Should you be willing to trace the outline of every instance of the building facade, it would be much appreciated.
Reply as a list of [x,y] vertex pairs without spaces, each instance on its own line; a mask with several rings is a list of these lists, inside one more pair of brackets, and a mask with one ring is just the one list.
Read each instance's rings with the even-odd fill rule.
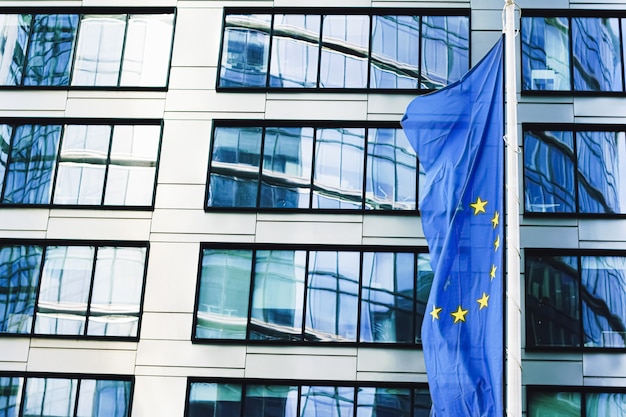
[[[170,417],[227,416],[429,416],[430,402],[420,336],[432,274],[419,214],[419,199],[424,191],[419,161],[398,124],[409,101],[458,80],[502,36],[502,0],[429,1],[311,0],[0,0],[0,416],[166,416]],[[626,166],[626,1],[518,0],[521,16],[516,44],[520,181],[523,411],[527,416],[626,416],[626,232],[626,189],[621,191],[621,168]]]

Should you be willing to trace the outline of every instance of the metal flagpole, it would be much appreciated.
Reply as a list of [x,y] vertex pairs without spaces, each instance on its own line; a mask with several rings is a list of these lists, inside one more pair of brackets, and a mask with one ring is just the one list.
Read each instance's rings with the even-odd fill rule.
[[520,261],[519,214],[519,198],[518,194],[519,184],[519,150],[517,130],[517,110],[515,26],[515,14],[516,6],[513,0],[504,0],[505,66],[506,112],[506,131],[505,135],[506,151],[506,205],[507,209],[506,222],[507,237],[506,244],[507,249],[506,262],[507,267],[506,304],[506,413],[507,417],[522,417],[521,387],[521,318],[520,295]]

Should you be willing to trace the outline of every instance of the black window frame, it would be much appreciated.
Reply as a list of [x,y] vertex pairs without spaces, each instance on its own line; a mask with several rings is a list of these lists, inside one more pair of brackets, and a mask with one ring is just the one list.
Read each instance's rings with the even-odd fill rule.
[[558,385],[526,385],[526,404],[527,415],[530,416],[531,404],[531,398],[533,394],[557,394],[561,393],[570,394],[580,394],[580,408],[581,410],[580,417],[587,417],[586,406],[586,394],[622,394],[626,395],[626,388],[619,387],[599,386],[580,386]]

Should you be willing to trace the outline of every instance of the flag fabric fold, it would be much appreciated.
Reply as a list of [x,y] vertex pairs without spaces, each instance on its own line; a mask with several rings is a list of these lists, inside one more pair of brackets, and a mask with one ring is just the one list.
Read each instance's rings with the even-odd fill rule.
[[415,98],[408,106],[401,124],[425,171],[425,192],[420,199],[420,210],[423,229],[429,248],[434,276],[422,328],[422,341],[427,374],[433,405],[432,414],[436,417],[499,417],[503,415],[503,245],[504,132],[503,65],[503,37],[485,57],[458,81],[436,92]]

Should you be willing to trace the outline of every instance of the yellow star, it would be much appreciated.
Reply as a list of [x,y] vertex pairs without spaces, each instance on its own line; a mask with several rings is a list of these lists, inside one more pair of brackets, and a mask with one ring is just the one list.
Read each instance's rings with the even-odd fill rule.
[[482,201],[480,197],[478,197],[476,202],[475,203],[471,203],[470,205],[474,210],[474,215],[476,215],[482,212],[482,213],[486,213],[485,207],[488,202],[486,201]]
[[488,307],[488,303],[489,295],[488,295],[485,293],[484,292],[482,296],[480,299],[476,300],[479,304],[480,305],[479,310],[481,310],[486,307]]
[[499,248],[500,244],[500,237],[499,234],[494,242],[494,246],[496,252]]
[[454,323],[461,321],[465,322],[465,316],[468,312],[468,310],[462,310],[461,306],[459,306],[456,312],[451,313],[451,314],[454,318]]
[[490,272],[490,277],[492,281],[496,276],[496,273],[497,267],[494,265],[493,264]]
[[439,319],[439,315],[442,309],[441,307],[437,307],[433,305],[433,309],[432,310],[429,314],[432,316],[432,320]]
[[494,214],[493,218],[491,220],[494,229],[498,226],[499,222],[499,213],[497,210]]

